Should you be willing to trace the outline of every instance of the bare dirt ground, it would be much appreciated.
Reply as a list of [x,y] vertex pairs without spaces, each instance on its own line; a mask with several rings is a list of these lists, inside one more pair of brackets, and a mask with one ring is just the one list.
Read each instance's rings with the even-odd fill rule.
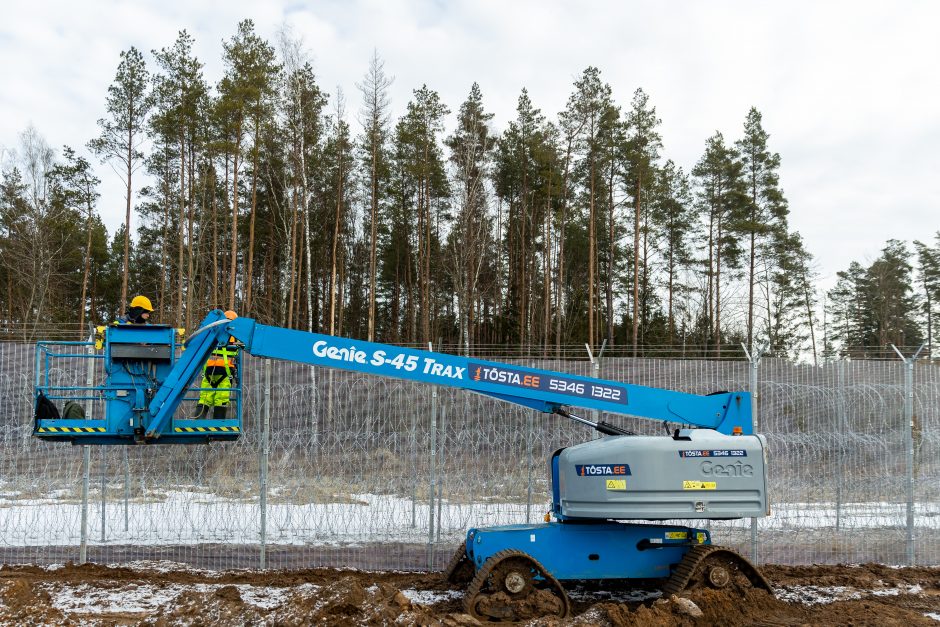
[[[462,590],[446,583],[440,573],[371,572],[327,569],[288,571],[200,571],[165,562],[146,562],[127,567],[67,564],[59,567],[0,566],[0,625],[180,625],[203,626],[228,625],[477,625],[461,608]],[[658,593],[612,589],[588,591],[578,588],[571,590],[572,614],[567,620],[543,619],[525,623],[529,625],[699,626],[704,625],[871,625],[885,626],[940,625],[940,568],[894,568],[877,565],[854,566],[766,566],[761,569],[775,587],[775,598],[760,590],[748,591],[743,598],[739,594],[705,589],[682,594],[686,598],[658,599]]]

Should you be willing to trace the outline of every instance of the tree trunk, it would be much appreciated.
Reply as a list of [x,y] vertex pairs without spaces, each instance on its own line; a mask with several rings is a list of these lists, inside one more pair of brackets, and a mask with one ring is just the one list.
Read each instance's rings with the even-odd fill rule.
[[87,213],[86,228],[87,232],[84,264],[80,304],[79,335],[78,340],[82,341],[86,338],[84,325],[85,321],[87,287],[90,269],[92,236],[92,218],[93,208],[90,200],[87,204]]
[[[122,307],[126,306],[128,302],[127,296],[128,292],[129,258],[130,226],[132,195],[133,153],[133,143],[134,129],[132,125],[128,129],[127,149],[126,206],[124,247],[123,269],[122,276],[121,303]],[[133,119],[133,104],[131,104],[131,112],[128,119]]]
[[714,330],[715,334],[714,344],[715,350],[715,357],[719,359],[721,349],[720,340],[721,342],[720,329],[720,313],[721,309],[720,300],[720,289],[722,238],[722,217],[719,212],[717,228],[717,234],[716,265],[715,288],[715,326]]
[[593,150],[592,148],[590,163],[590,187],[589,210],[589,248],[588,263],[589,275],[588,320],[588,343],[591,348],[595,345],[594,325],[595,303],[595,269],[596,246],[595,217],[595,166]]
[[210,166],[210,170],[212,225],[212,247],[210,253],[212,260],[212,307],[217,307],[220,301],[219,290],[219,248],[218,215],[216,181],[215,168]]
[[551,239],[551,197],[552,191],[551,186],[553,169],[550,169],[548,180],[548,191],[543,221],[543,269],[543,324],[542,328],[543,334],[543,358],[548,358],[551,332],[550,306],[551,296],[550,286],[551,268],[551,257],[553,246]]
[[814,367],[818,365],[816,343],[813,323],[812,310],[809,293],[809,285],[804,275],[803,279],[804,295],[804,300],[807,311],[814,363]]
[[569,139],[566,152],[565,167],[563,176],[559,231],[559,253],[556,292],[556,358],[561,358],[562,326],[564,300],[564,246],[565,242],[566,210],[568,191],[568,182],[573,139]]
[[750,238],[749,271],[748,304],[747,335],[747,343],[749,350],[753,350],[753,330],[754,292],[755,252],[755,241],[754,224],[753,220],[756,218],[752,209],[751,219],[752,219]]
[[161,227],[161,247],[160,292],[157,307],[161,314],[161,319],[164,312],[169,310],[167,301],[169,293],[170,270],[169,265],[169,254],[168,230],[170,223],[170,201],[169,178],[168,173],[164,178],[163,193],[162,191],[164,208],[163,223]]
[[239,122],[236,132],[237,133],[233,158],[233,170],[232,203],[231,248],[229,298],[229,310],[235,310],[236,306],[237,251],[238,236],[237,232],[238,216],[238,171],[241,141],[241,126]]
[[639,262],[640,230],[641,203],[642,181],[642,175],[638,173],[635,204],[634,235],[634,251],[633,304],[633,317],[632,336],[633,358],[637,357],[639,321]]
[[[193,311],[197,310],[198,289],[193,290],[194,272],[193,238],[195,215],[195,156],[193,144],[190,142],[189,177],[189,207],[187,223],[187,245],[186,249],[187,267],[187,299],[185,303],[185,323],[184,328],[191,328]],[[202,215],[205,205],[205,187],[203,181],[199,207]],[[180,319],[177,324],[183,324]]]
[[609,241],[608,262],[606,282],[606,294],[607,340],[610,347],[614,347],[614,320],[613,287],[615,268],[615,252],[614,201],[613,195],[614,175],[613,159],[612,158],[608,181],[608,235]]
[[337,283],[338,259],[338,247],[340,236],[340,230],[342,217],[344,186],[344,162],[343,149],[340,150],[336,188],[337,196],[332,245],[331,266],[330,289],[330,311],[329,334],[335,335],[336,309],[336,301],[338,296]]
[[376,296],[377,236],[378,189],[377,174],[377,160],[378,156],[377,133],[374,126],[371,150],[371,202],[370,225],[370,273],[368,315],[368,341],[375,341]]
[[185,191],[185,167],[186,163],[185,154],[185,139],[182,127],[179,138],[180,160],[180,186],[179,209],[178,240],[177,296],[176,317],[175,315],[176,324],[181,324],[182,318],[184,291],[184,274],[183,269],[184,253],[186,212]]
[[252,285],[254,253],[254,236],[257,206],[257,174],[259,127],[259,123],[258,116],[255,116],[255,123],[253,149],[252,175],[251,190],[252,202],[249,227],[248,258],[246,269],[245,302],[245,308],[246,312],[252,312]]
[[288,278],[288,297],[286,321],[287,328],[293,328],[294,303],[295,291],[297,283],[296,280],[298,256],[297,252],[298,244],[298,214],[297,191],[295,187],[291,195],[292,212],[290,232],[290,256]]
[[429,160],[429,138],[425,138],[422,183],[423,188],[424,224],[424,245],[422,267],[421,304],[422,343],[426,344],[431,341],[430,316],[431,301],[430,292],[431,220],[430,193],[430,174],[428,170]]

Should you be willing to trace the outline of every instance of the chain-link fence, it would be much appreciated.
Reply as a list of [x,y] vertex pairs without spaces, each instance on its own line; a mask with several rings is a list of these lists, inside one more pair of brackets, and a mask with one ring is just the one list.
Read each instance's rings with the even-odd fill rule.
[[[463,391],[248,357],[243,367],[244,435],[235,444],[74,447],[31,439],[34,346],[4,342],[0,346],[0,562],[60,563],[83,558],[104,564],[163,559],[206,568],[351,566],[376,569],[440,569],[470,526],[541,521],[550,501],[548,459],[555,449],[597,437],[586,427]],[[731,545],[765,563],[883,562],[940,565],[940,368],[923,361],[837,361],[816,367],[767,358],[759,362],[610,358],[595,367],[589,361],[510,360],[524,365],[696,393],[757,388],[758,430],[769,438],[771,518],[692,522],[710,529],[716,542]],[[61,385],[83,385],[88,375],[84,365],[63,360],[51,375]],[[664,433],[662,424],[620,416],[602,417],[639,433]]]

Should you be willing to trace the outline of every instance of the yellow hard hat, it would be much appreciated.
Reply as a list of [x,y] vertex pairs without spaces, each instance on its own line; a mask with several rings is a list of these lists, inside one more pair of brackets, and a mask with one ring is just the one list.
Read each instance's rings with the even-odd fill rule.
[[153,308],[150,300],[145,296],[139,295],[134,297],[130,304],[131,307],[139,307],[147,311],[152,312]]

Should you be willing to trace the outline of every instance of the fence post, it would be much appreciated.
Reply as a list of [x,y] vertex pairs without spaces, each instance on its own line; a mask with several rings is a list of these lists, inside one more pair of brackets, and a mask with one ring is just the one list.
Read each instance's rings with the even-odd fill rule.
[[90,467],[91,463],[90,452],[90,447],[87,445],[82,445],[82,452],[83,477],[82,486],[81,526],[80,533],[79,563],[87,563],[88,532],[88,513],[89,501]]
[[129,483],[130,479],[129,464],[129,459],[126,445],[122,448],[124,468],[124,530],[126,533],[129,529],[129,504],[130,488]]
[[926,344],[921,345],[911,358],[906,358],[896,346],[892,344],[891,346],[903,361],[905,366],[904,375],[904,397],[903,422],[905,450],[905,475],[907,504],[906,509],[906,546],[907,562],[909,566],[915,566],[914,533],[914,484],[913,471],[914,467],[913,428],[913,403],[914,399],[913,388],[913,374],[915,361]]
[[[608,340],[604,339],[599,352],[596,358],[594,356],[590,346],[587,342],[584,345],[592,365],[592,376],[595,378],[601,378],[601,366],[600,362]],[[591,410],[595,422],[599,422],[603,419],[600,410]],[[595,431],[592,438],[596,439],[601,436]]]
[[[88,516],[91,458],[89,445],[82,445],[82,465],[83,469],[81,514],[80,533],[79,563],[87,563],[88,530]],[[94,359],[89,356],[95,353],[92,343],[85,348],[88,355],[86,367],[86,386],[91,387],[94,381]],[[90,343],[94,341],[94,336],[91,332],[88,339]]]
[[[437,419],[437,408],[438,390],[437,386],[432,386],[431,395],[431,412],[429,437],[430,443],[429,471],[430,477],[429,510],[428,551],[427,555],[429,571],[433,569],[433,553],[434,531],[435,522],[434,517],[434,512],[436,489],[436,441]],[[428,342],[428,350],[433,352],[433,346],[431,342]]]
[[527,482],[526,524],[531,524],[531,517],[532,497],[533,487],[532,483],[533,479],[533,451],[534,447],[533,440],[533,422],[536,410],[526,412],[526,431],[527,469],[528,473]]
[[[441,538],[442,505],[444,484],[443,476],[438,483],[437,500],[437,541],[440,542]],[[440,425],[439,429],[441,434],[441,442],[439,448],[439,457],[443,457],[444,443],[444,439],[446,432],[446,404],[440,407]],[[440,473],[443,475],[446,473]]]
[[260,569],[266,569],[266,546],[267,500],[269,446],[270,438],[271,390],[271,359],[264,359],[264,386],[263,419],[260,468]]
[[[749,362],[749,391],[751,395],[752,421],[754,434],[758,433],[759,429],[759,405],[758,376],[759,366],[761,359],[768,347],[758,347],[752,356],[748,351],[746,346],[742,343],[741,345]],[[751,517],[750,522],[751,560],[757,563],[759,552],[758,521],[757,517]]]
[[[848,434],[845,401],[845,360],[844,358],[837,361],[837,408],[839,423],[839,428],[843,434]],[[836,491],[836,512],[835,530],[840,532],[841,524],[841,506],[843,498],[845,453],[845,444],[842,443],[838,458],[838,473]]]
[[417,422],[417,413],[419,404],[415,402],[411,415],[411,458],[413,470],[412,469],[411,496],[411,527],[416,528],[417,487],[418,479]]
[[106,485],[107,465],[105,454],[106,447],[100,446],[100,453],[101,472],[100,476],[101,496],[100,504],[101,524],[101,541],[102,543],[106,542]]

